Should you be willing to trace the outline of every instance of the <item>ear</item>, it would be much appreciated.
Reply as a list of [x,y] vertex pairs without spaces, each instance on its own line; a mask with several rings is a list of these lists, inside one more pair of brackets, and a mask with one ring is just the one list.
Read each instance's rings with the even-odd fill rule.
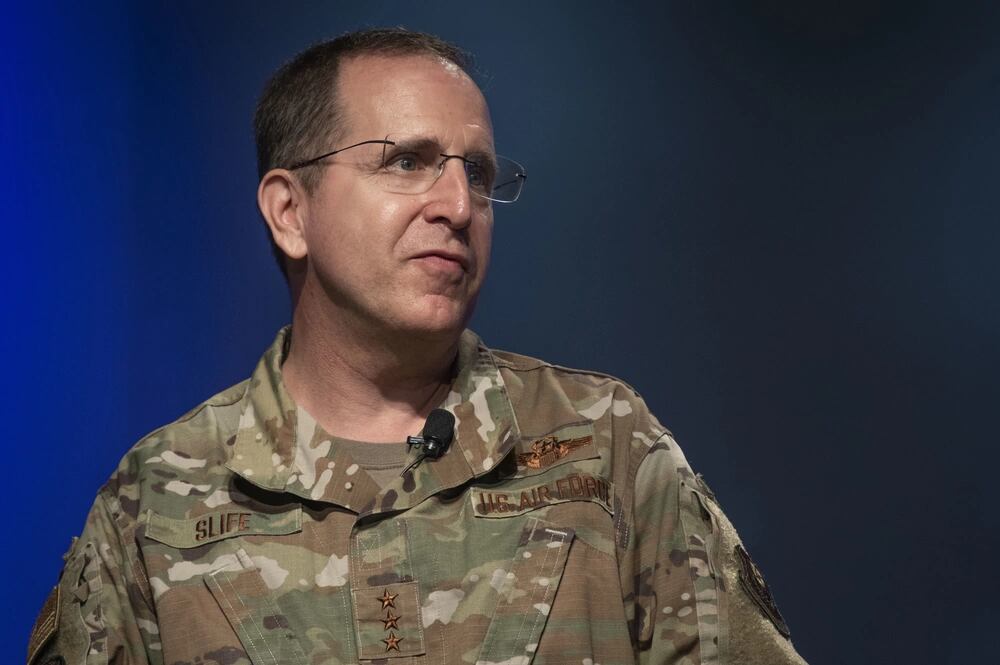
[[258,206],[275,242],[290,259],[303,259],[308,253],[304,233],[302,214],[306,210],[302,207],[306,202],[306,193],[297,179],[287,169],[273,169],[264,175],[259,185],[257,194]]

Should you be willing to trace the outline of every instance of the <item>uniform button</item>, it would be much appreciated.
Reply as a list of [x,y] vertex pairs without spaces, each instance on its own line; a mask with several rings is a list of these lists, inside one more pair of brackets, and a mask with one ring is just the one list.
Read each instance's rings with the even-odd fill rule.
[[345,489],[349,491],[352,490],[353,486],[353,483],[351,482],[346,482],[345,485]]

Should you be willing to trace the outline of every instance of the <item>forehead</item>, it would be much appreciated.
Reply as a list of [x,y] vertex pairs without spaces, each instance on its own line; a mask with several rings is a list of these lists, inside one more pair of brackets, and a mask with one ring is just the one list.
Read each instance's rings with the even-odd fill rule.
[[439,137],[449,144],[472,143],[493,147],[492,128],[486,101],[478,87],[461,68],[445,60],[431,56],[372,56],[364,55],[348,59],[341,65],[338,80],[338,93],[351,139],[365,140],[393,133],[405,133]]

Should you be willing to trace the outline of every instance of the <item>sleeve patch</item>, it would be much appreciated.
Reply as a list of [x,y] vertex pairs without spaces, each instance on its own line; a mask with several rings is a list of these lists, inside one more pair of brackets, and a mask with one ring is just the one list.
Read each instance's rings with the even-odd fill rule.
[[30,665],[41,649],[57,631],[60,601],[60,590],[57,585],[49,595],[42,608],[32,630],[29,642],[27,663]]
[[790,638],[790,631],[775,603],[769,588],[761,572],[751,559],[745,548],[738,543],[735,548],[734,553],[739,564],[739,579],[740,585],[761,611],[774,625],[777,630],[786,638]]

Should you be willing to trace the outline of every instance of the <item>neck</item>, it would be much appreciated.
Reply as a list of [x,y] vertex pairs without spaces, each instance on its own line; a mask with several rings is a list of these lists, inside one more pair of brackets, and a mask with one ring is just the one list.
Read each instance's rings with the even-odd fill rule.
[[282,369],[284,385],[295,402],[311,414],[324,429],[333,436],[361,441],[398,442],[420,431],[429,412],[443,400],[451,383],[453,365],[457,356],[460,330],[437,335],[418,334],[394,331],[372,331],[370,324],[356,320],[342,312],[308,306],[308,299],[300,299],[295,307],[291,345]]

